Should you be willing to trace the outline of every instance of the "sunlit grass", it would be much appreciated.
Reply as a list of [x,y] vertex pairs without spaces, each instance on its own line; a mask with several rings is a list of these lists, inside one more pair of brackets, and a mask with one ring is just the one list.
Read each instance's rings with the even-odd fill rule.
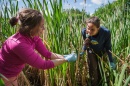
[[[100,58],[100,62],[101,60],[100,69],[105,72],[102,72],[103,81],[102,86],[127,86],[130,81],[130,75],[129,77],[130,71],[130,54],[130,23],[130,19],[129,15],[130,11],[129,9],[130,7],[129,3],[125,4],[123,3],[127,1],[127,0],[121,1],[123,0],[118,0],[119,3],[122,3],[120,7],[117,3],[117,5],[113,5],[117,7],[114,7],[110,4],[109,6],[104,8],[103,6],[102,10],[99,10],[95,15],[100,17],[102,21],[102,25],[103,25],[109,29],[110,29],[112,38],[112,51],[113,57],[115,60],[117,66],[116,70],[114,70],[110,69],[109,61],[108,61],[107,57],[103,57],[105,58],[107,62],[106,62],[101,59]],[[77,14],[72,13],[69,11],[64,11],[63,8],[62,4],[62,0],[55,0],[45,1],[41,3],[40,0],[22,0],[25,6],[31,8],[39,10],[43,13],[45,21],[45,28],[46,28],[45,32],[43,36],[43,42],[46,42],[47,47],[50,51],[61,54],[66,54],[70,53],[74,51],[78,54],[81,51],[82,45],[81,29],[84,27],[84,20],[88,17],[84,16],[84,12],[82,12],[82,17],[76,16],[71,16],[74,15],[79,15]],[[26,85],[31,86],[32,84],[34,85],[57,86],[72,86],[85,85],[86,83],[90,83],[89,80],[87,63],[86,59],[86,55],[83,56],[85,57],[80,58],[75,62],[70,63],[66,63],[55,68],[48,70],[39,70],[27,65],[26,66],[21,74],[19,78],[19,82],[20,86]],[[17,14],[19,2],[17,1],[13,1],[9,0],[8,4],[6,3],[2,3],[5,0],[0,0],[1,3],[3,4],[1,9],[0,12],[0,22],[1,20],[0,27],[0,42],[2,45],[2,42],[17,31],[17,26],[13,28],[10,26],[8,22],[11,17],[16,15]],[[108,75],[110,80],[109,85],[105,83],[107,79]],[[108,14],[110,9],[114,9],[115,10],[109,13],[111,14]],[[48,4],[49,2],[50,4],[52,10],[49,9]],[[127,9],[126,8],[128,9],[124,12],[123,9]],[[102,12],[103,9],[105,13]]]

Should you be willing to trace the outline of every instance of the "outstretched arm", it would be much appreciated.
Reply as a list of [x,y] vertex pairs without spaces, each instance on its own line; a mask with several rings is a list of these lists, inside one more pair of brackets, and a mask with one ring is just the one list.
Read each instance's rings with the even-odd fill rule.
[[105,42],[105,46],[109,59],[110,62],[114,62],[113,61],[112,55],[110,51],[112,50],[111,47],[111,37],[110,30],[107,34],[106,41]]
[[70,62],[71,61],[75,61],[77,58],[76,54],[72,54],[68,55],[65,59],[62,55],[51,53],[50,58],[51,59],[53,60],[45,60],[37,53],[30,47],[32,46],[25,43],[18,44],[16,43],[15,42],[13,43],[17,45],[13,47],[12,46],[13,51],[19,58],[19,60],[20,58],[22,62],[23,60],[23,62],[28,64],[34,67],[41,69],[47,69],[52,68],[59,65],[64,63],[68,61]]
[[51,55],[51,53],[46,47],[42,41],[38,36],[35,41],[35,48],[40,54],[46,58],[50,59]]
[[58,59],[64,59],[63,55],[57,54],[58,53],[54,53],[50,52],[52,53],[51,56],[51,60]]

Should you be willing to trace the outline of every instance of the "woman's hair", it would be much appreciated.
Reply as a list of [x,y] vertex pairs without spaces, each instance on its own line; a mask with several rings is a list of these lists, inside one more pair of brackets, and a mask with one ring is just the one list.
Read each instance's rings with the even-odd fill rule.
[[91,17],[85,22],[88,23],[93,23],[98,29],[100,26],[100,19],[98,17],[94,16],[92,17]]
[[31,36],[30,35],[30,33],[31,29],[32,29],[38,25],[39,23],[40,25],[40,21],[41,23],[43,16],[42,18],[42,14],[38,11],[33,9],[27,8],[22,9],[18,14],[17,17],[12,17],[9,22],[11,25],[12,26],[13,26],[17,24],[19,21],[19,32],[23,35]]

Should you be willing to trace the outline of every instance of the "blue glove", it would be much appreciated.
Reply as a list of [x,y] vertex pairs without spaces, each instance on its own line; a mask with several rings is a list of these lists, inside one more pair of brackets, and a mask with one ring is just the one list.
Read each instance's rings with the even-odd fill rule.
[[110,65],[113,70],[115,70],[116,66],[114,62],[110,62]]
[[72,62],[77,60],[77,54],[73,53],[68,55],[63,55],[66,61],[67,60],[68,62]]
[[81,51],[80,56],[83,56],[84,54],[84,52],[82,52]]
[[90,37],[88,36],[90,35],[86,34],[86,38]]

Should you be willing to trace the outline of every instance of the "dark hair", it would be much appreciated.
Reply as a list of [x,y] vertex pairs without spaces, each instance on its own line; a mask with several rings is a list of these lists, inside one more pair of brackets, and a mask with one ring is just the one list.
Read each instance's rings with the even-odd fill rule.
[[17,24],[18,20],[18,18],[14,17],[13,17],[9,20],[9,24],[10,23],[12,27]]
[[85,22],[88,23],[93,23],[98,29],[100,26],[100,19],[98,17],[94,16],[92,17],[91,17]]
[[[19,32],[23,35],[31,36],[30,35],[30,31],[39,24],[40,24],[40,23],[42,20],[42,14],[38,11],[33,9],[27,8],[22,9],[20,12],[19,12],[17,16],[18,16],[18,20],[17,23],[19,20],[20,25],[19,28]],[[10,19],[10,23],[12,27],[13,26],[17,24],[15,18],[17,17],[14,17]]]

